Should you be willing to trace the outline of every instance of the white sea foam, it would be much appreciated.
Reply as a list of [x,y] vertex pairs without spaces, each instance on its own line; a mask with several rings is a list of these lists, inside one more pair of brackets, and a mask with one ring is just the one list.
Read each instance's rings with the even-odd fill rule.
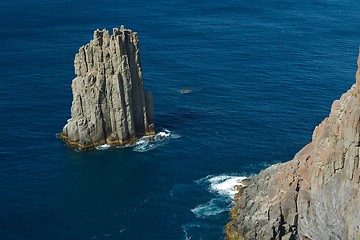
[[132,144],[128,144],[124,146],[120,146],[117,148],[124,148],[131,147],[133,151],[140,152],[146,152],[156,148],[165,144],[169,139],[173,139],[180,138],[180,135],[171,131],[167,129],[163,129],[163,130],[152,136],[144,136],[139,139],[134,143]]
[[236,186],[241,185],[242,180],[246,179],[246,177],[235,175],[217,175],[219,176],[210,175],[195,182],[201,186],[205,186],[208,191],[213,194],[213,198],[206,203],[205,204],[201,204],[190,210],[199,218],[205,218],[220,214],[229,210],[232,206],[233,201],[232,200],[237,192]]
[[204,204],[201,204],[191,210],[197,217],[202,218],[208,217],[212,216],[217,215],[228,210],[228,205],[224,199],[218,198],[213,198],[215,199],[211,199],[208,203]]
[[184,234],[184,240],[191,240],[192,238],[189,233],[189,229],[190,230],[193,228],[199,228],[201,227],[200,224],[194,223],[190,223],[182,225],[182,227]]
[[236,186],[241,185],[242,185],[242,179],[243,181],[246,177],[237,176],[221,175],[220,176],[216,176],[212,177],[208,180],[210,183],[210,190],[218,193],[218,194],[234,198],[235,194],[237,193]]
[[237,193],[236,186],[242,185],[242,181],[247,178],[243,176],[234,175],[230,175],[222,174],[224,175],[213,176],[215,175],[210,175],[195,182],[199,183],[197,184],[205,185],[207,186],[209,191],[220,195],[226,197],[234,198],[235,194]]
[[97,146],[96,145],[96,149],[99,150],[105,150],[111,147],[109,146],[111,145],[105,144]]

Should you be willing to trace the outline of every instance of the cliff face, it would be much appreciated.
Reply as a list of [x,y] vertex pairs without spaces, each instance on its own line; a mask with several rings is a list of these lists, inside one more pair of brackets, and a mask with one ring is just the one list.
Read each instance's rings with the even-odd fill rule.
[[[359,191],[360,173],[359,165],[360,127],[360,73],[358,68],[356,76],[356,84],[338,100],[334,101],[330,114],[314,131],[311,142],[295,155],[294,159],[286,163],[274,165],[256,175],[243,183],[247,186],[239,190],[234,207],[231,212],[232,220],[226,227],[227,239],[344,239],[360,239],[360,195]],[[358,63],[360,69],[360,57]]]
[[142,72],[140,61],[139,42],[137,33],[123,28],[123,25],[120,29],[114,28],[111,37],[107,30],[96,30],[94,33],[94,39],[84,46],[81,47],[75,57],[74,65],[76,77],[72,82],[72,88],[73,98],[71,110],[71,118],[64,127],[60,137],[69,144],[81,149],[89,149],[101,144],[120,145],[132,141],[139,135],[149,135],[154,134],[153,105],[152,94],[149,92],[144,92]]

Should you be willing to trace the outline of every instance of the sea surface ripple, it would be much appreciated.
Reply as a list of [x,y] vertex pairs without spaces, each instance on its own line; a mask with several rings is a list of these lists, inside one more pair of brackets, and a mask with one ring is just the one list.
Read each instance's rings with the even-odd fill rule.
[[[14,240],[27,239],[151,239],[222,239],[236,185],[245,177],[252,176],[271,164],[287,161],[311,139],[312,130],[328,115],[332,101],[340,97],[354,82],[360,35],[360,2],[356,0],[306,0],[302,1],[280,0],[259,0],[189,1],[185,0],[136,2],[125,0],[86,1],[54,0],[0,0],[0,113],[0,239]],[[142,139],[134,146],[123,148],[111,148],[80,152],[70,149],[56,137],[69,117],[72,98],[71,81],[74,77],[73,60],[78,48],[90,40],[95,29],[120,27],[121,23],[139,33],[145,87],[153,92],[155,104],[155,122],[159,134],[157,139]],[[190,89],[189,93],[181,93],[182,89]]]

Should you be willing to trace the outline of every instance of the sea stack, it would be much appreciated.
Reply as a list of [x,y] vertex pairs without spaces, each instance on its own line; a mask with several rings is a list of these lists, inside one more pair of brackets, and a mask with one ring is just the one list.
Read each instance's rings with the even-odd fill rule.
[[90,149],[102,144],[117,145],[122,145],[136,140],[137,136],[152,135],[155,133],[153,108],[153,98],[151,92],[144,92],[142,68],[140,61],[139,41],[137,33],[132,31],[121,26],[120,29],[114,27],[112,36],[107,30],[96,30],[92,40],[87,45],[81,47],[75,57],[74,64],[76,77],[72,82],[72,88],[73,98],[71,110],[71,117],[64,127],[60,137],[70,145],[82,150],[86,149]]
[[[360,139],[360,70],[358,69],[356,76],[356,84],[332,104],[330,115],[326,118],[314,130],[311,142],[296,154],[293,160],[282,164],[274,165],[264,170],[257,175],[243,182],[246,186],[241,189],[236,197],[235,204],[231,212],[232,221],[226,227],[227,239],[280,239],[284,240],[307,239],[317,240],[328,239],[360,239],[360,168],[359,161]],[[360,69],[360,56],[358,63]]]

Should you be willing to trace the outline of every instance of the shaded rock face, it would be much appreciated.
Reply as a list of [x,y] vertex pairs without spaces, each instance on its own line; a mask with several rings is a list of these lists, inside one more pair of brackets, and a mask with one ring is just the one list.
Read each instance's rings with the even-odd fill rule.
[[[360,129],[360,95],[359,91],[360,83],[360,74],[358,69],[356,76],[357,82],[338,100],[334,101],[330,114],[314,131],[311,142],[295,155],[294,159],[288,162],[271,166],[245,182],[246,186],[239,191],[232,213],[232,220],[226,227],[227,239],[340,239],[360,239],[360,195],[359,191],[360,173],[359,163]],[[360,68],[360,57],[358,63]]]
[[135,140],[137,136],[154,134],[153,103],[152,94],[149,92],[144,92],[142,70],[140,61],[139,42],[137,33],[126,29],[122,26],[120,29],[114,28],[111,36],[107,30],[96,30],[94,33],[94,39],[84,46],[81,47],[75,57],[74,64],[76,77],[72,82],[72,88],[73,98],[71,110],[71,118],[64,127],[60,137],[65,140],[69,144],[81,149],[89,149],[101,144],[120,145]]

